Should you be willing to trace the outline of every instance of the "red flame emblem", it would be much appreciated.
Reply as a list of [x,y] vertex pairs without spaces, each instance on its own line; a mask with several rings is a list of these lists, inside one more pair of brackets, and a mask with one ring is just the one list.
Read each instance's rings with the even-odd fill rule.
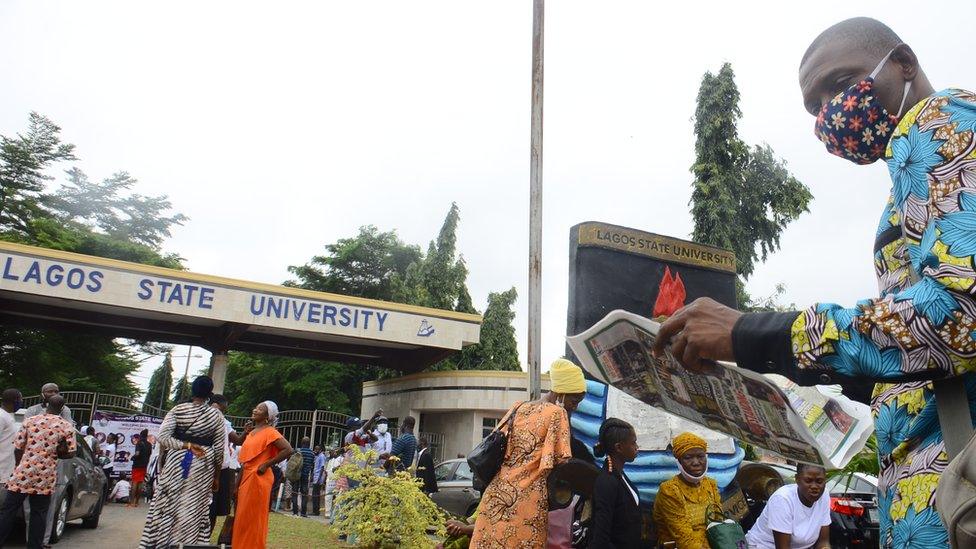
[[658,294],[654,305],[652,318],[657,318],[661,316],[669,316],[685,305],[686,296],[685,288],[679,274],[672,276],[669,267],[666,267],[662,280],[659,286]]

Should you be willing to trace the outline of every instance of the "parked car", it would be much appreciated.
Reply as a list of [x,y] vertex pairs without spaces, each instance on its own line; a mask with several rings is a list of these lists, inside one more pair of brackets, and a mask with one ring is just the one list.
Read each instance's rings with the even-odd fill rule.
[[434,469],[439,491],[431,495],[434,502],[443,509],[456,516],[467,517],[474,513],[482,495],[472,487],[473,475],[466,459],[453,459],[438,464]]
[[[879,518],[877,502],[877,478],[856,472],[854,475],[839,475],[829,479],[825,488],[830,498],[831,519],[830,534],[831,547],[837,549],[851,548],[870,549],[879,547]],[[795,483],[795,467],[784,464],[743,462],[736,478],[746,498],[750,513],[743,521],[744,530],[750,528],[763,509],[769,496],[782,485]]]
[[[76,432],[75,437],[77,448],[76,457],[58,460],[56,485],[52,494],[51,505],[48,516],[52,522],[51,529],[50,542],[55,543],[62,537],[67,522],[80,519],[85,528],[97,528],[103,504],[108,492],[108,482],[104,474],[103,465],[105,458],[94,455],[81,435]],[[18,413],[14,416],[17,423],[23,422],[23,415]],[[0,504],[1,506],[6,492],[0,492]],[[22,510],[19,520],[23,521]]]
[[[853,543],[865,547],[876,547],[880,546],[879,533],[879,511],[877,498],[878,488],[878,479],[874,476],[862,473],[847,474],[837,475],[827,481],[826,489],[831,497],[831,512],[840,515],[842,521],[856,524],[856,528],[862,529],[863,541]],[[838,539],[836,545],[844,543],[853,544],[845,539]],[[832,547],[836,543],[832,540]]]

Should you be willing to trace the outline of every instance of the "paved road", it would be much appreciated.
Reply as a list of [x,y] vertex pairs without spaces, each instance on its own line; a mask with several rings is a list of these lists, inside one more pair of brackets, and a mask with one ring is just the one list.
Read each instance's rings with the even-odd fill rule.
[[[62,538],[53,548],[60,549],[80,548],[117,549],[131,549],[138,546],[148,507],[145,503],[140,508],[132,509],[120,504],[111,504],[105,506],[97,529],[87,529],[82,526],[80,520],[69,522]],[[26,547],[23,539],[6,543],[3,547],[14,547],[19,548]]]

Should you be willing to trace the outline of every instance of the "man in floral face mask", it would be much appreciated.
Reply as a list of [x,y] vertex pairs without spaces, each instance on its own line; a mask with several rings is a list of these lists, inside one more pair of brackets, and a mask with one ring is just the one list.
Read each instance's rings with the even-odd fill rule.
[[[861,165],[884,159],[892,181],[891,193],[883,209],[873,253],[881,295],[847,307],[822,302],[803,311],[743,314],[706,299],[698,300],[673,315],[661,328],[655,353],[670,343],[672,352],[688,369],[698,369],[702,359],[735,360],[739,366],[765,373],[778,373],[805,385],[840,383],[847,389],[875,383],[872,400],[880,465],[879,494],[881,547],[946,547],[948,534],[933,504],[939,476],[973,424],[969,406],[976,401],[976,99],[973,93],[956,89],[934,91],[913,52],[890,28],[873,19],[855,18],[832,26],[815,39],[800,62],[799,77],[805,108],[816,119],[814,133],[832,154]],[[941,415],[936,405],[936,392],[945,396]],[[950,433],[948,446],[942,431]]]

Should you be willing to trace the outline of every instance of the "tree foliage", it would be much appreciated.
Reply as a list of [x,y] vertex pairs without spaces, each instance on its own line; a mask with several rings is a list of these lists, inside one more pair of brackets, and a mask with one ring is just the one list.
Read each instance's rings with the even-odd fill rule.
[[164,410],[168,410],[171,404],[169,397],[171,390],[173,378],[172,371],[173,365],[171,352],[167,352],[165,356],[162,364],[153,371],[144,400],[143,411],[147,413],[152,410],[150,407],[160,408]]
[[376,375],[376,369],[337,363],[249,353],[233,352],[229,355],[227,376],[224,394],[230,399],[229,414],[249,416],[255,405],[265,400],[271,400],[277,403],[280,409],[322,409],[350,415],[359,415],[358,406],[362,392],[362,383],[367,375]]
[[393,282],[406,276],[409,267],[420,260],[423,255],[418,247],[404,244],[394,231],[380,232],[375,226],[369,225],[360,228],[358,236],[340,239],[336,243],[325,246],[327,254],[314,256],[310,262],[301,266],[291,266],[287,269],[299,279],[287,281],[285,285],[314,290],[381,300],[394,300]]
[[181,376],[173,390],[172,400],[173,404],[185,403],[189,401],[191,397],[191,383],[187,376]]
[[60,128],[45,117],[35,112],[30,112],[27,131],[14,137],[0,136],[0,231],[27,234],[32,220],[45,214],[44,202],[46,198],[45,183],[53,178],[44,172],[51,166],[62,161],[74,160],[74,145],[62,143],[59,134]]
[[[738,274],[746,279],[751,275],[758,261],[764,261],[770,253],[778,249],[782,230],[807,210],[812,196],[808,188],[791,175],[783,161],[778,158],[767,144],[750,148],[738,137],[737,124],[742,115],[739,106],[739,95],[731,65],[726,62],[717,75],[706,71],[699,91],[694,121],[696,160],[691,170],[695,177],[691,201],[694,224],[692,240],[732,250],[736,254]],[[743,291],[739,297],[748,300]]]
[[[60,250],[181,269],[179,256],[161,253],[160,246],[172,227],[187,220],[182,214],[169,214],[170,204],[166,196],[143,196],[130,191],[137,181],[122,171],[98,183],[91,183],[78,168],[67,169],[67,181],[52,189],[54,178],[49,173],[60,164],[76,159],[73,145],[61,142],[59,126],[40,114],[31,112],[26,132],[12,137],[0,135],[0,239]],[[127,377],[138,368],[131,345],[106,337],[5,327],[0,327],[0,381],[6,386],[21,387],[29,393],[43,382],[55,381],[65,390],[85,390],[136,396],[140,390]]]
[[465,349],[458,364],[458,369],[521,371],[513,322],[515,317],[514,306],[518,294],[514,287],[506,291],[489,293],[487,307],[483,316],[480,343]]

